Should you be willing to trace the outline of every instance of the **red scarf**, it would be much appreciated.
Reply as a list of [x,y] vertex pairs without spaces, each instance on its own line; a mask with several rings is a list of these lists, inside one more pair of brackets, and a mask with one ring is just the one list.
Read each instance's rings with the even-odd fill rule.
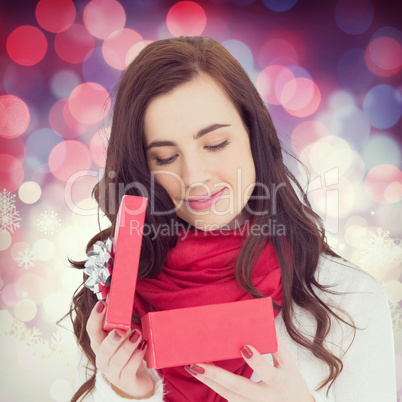
[[[197,230],[184,231],[180,232],[177,245],[168,251],[164,267],[157,277],[138,281],[137,285],[135,303],[135,312],[141,316],[149,312],[152,305],[152,311],[156,311],[252,299],[251,295],[241,288],[235,278],[234,271],[234,261],[247,235],[247,231],[241,231],[247,224],[234,231],[215,231],[205,232]],[[190,402],[194,401],[219,402],[226,400],[189,374],[182,366],[157,370],[164,377],[165,389],[168,393],[164,400],[168,402]],[[267,243],[257,263],[252,276],[254,286],[265,296],[271,296],[278,304],[282,305],[282,289],[280,267],[272,246]],[[216,365],[234,373],[249,378],[252,374],[252,369],[240,358],[231,360],[215,362]],[[274,311],[275,316],[279,313]]]

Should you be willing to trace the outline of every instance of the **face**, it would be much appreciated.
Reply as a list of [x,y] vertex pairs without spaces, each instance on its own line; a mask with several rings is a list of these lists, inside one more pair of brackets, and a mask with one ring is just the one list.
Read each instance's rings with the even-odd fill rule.
[[249,216],[245,207],[253,191],[255,184],[255,167],[251,152],[248,133],[237,110],[224,90],[209,75],[200,75],[195,79],[179,86],[169,93],[154,98],[149,104],[144,117],[144,139],[147,150],[148,165],[155,180],[167,191],[175,206],[177,216],[199,229],[206,231],[221,229],[231,230],[245,222]]

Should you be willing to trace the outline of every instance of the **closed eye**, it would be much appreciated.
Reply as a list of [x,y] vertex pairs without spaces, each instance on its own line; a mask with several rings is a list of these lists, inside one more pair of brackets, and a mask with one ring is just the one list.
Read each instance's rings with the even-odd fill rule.
[[[211,146],[205,146],[205,148],[212,152],[215,151],[225,148],[229,143],[229,140],[225,140],[225,141],[217,145]],[[163,165],[171,163],[176,159],[177,155],[178,154],[166,159],[160,159],[156,158],[156,164],[159,165]]]
[[208,150],[215,151],[221,149],[225,147],[230,143],[228,142],[230,141],[226,140],[225,141],[217,145],[213,146],[207,146],[204,148],[210,149]]
[[156,158],[156,163],[157,165],[161,165],[168,164],[174,161],[177,155],[175,155],[167,159],[160,159]]

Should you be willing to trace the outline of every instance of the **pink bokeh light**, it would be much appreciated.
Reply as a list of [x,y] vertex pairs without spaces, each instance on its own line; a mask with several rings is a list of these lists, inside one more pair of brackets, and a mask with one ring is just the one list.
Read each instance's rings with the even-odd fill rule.
[[399,72],[402,62],[402,48],[396,39],[384,36],[373,39],[369,44],[366,51],[366,62],[369,69],[378,75],[383,76],[390,76]]
[[23,160],[25,157],[26,153],[26,149],[24,140],[19,137],[10,140],[4,138],[0,138],[0,148],[2,153],[11,155],[18,159]]
[[81,63],[90,57],[94,47],[95,42],[93,37],[82,24],[73,24],[70,28],[62,32],[57,33],[55,38],[54,45],[56,53],[62,60],[72,64],[76,64]]
[[27,297],[32,300],[37,304],[41,304],[46,296],[51,292],[55,284],[49,279],[52,277],[43,277],[35,273],[29,272],[25,273],[18,278],[16,282],[16,288],[17,296],[21,299]]
[[[287,40],[280,38],[275,38],[267,41],[262,47],[258,55],[258,63],[262,66],[281,64],[283,65],[292,64],[294,65],[298,63],[299,58],[298,53],[292,43]],[[299,52],[301,50],[298,48]]]
[[10,307],[15,307],[15,306],[20,300],[19,295],[18,297],[16,285],[15,283],[9,283],[3,287],[1,294],[1,298],[4,304]]
[[109,93],[104,87],[97,83],[89,82],[78,85],[72,92],[67,102],[68,107],[71,114],[78,121],[85,124],[94,124],[98,123],[105,118],[110,108]]
[[39,29],[33,26],[27,25],[17,27],[14,31],[12,31],[7,39],[6,46],[9,57],[16,63],[26,66],[31,66],[40,62],[44,57],[48,47],[46,38],[43,32]]
[[89,147],[91,157],[95,164],[102,168],[105,167],[106,158],[106,154],[107,144],[110,133],[110,128],[108,128],[106,132],[103,130],[96,132],[93,136],[90,142]]
[[139,33],[132,29],[125,28],[120,31],[111,35],[103,42],[102,49],[102,53],[105,60],[110,66],[118,70],[123,70],[127,67],[126,58],[127,54],[129,50],[134,44],[143,40],[142,36]]
[[172,35],[177,37],[182,35],[187,36],[197,36],[202,34],[207,24],[207,18],[204,9],[197,3],[190,1],[182,1],[173,5],[168,12],[166,19],[167,26],[169,31]]
[[320,139],[331,134],[327,126],[320,122],[312,120],[308,120],[300,123],[296,126],[291,135],[291,144],[294,151],[298,154],[302,148],[314,143]]
[[61,32],[69,28],[74,22],[76,15],[76,9],[72,0],[40,0],[37,4],[35,11],[37,21],[42,28],[50,32],[56,33]]
[[30,122],[30,112],[26,103],[18,97],[13,95],[2,95],[0,98],[0,137],[2,137],[10,139],[18,137],[25,132]]
[[263,69],[260,73],[257,78],[256,86],[262,98],[267,102],[271,104],[278,105],[282,103],[281,95],[284,88],[287,83],[295,79],[293,73],[287,68],[283,66],[277,65],[272,65]]
[[21,161],[13,156],[8,154],[0,154],[0,182],[3,188],[5,188],[11,193],[15,192],[21,185],[23,181],[24,177],[24,170]]
[[281,95],[281,102],[288,113],[297,117],[306,117],[313,114],[317,109],[321,101],[321,95],[318,86],[313,81],[306,78],[295,78],[295,79],[288,81],[283,88]]
[[60,143],[55,146],[50,153],[49,158],[49,168],[53,175],[59,180],[65,182],[76,172],[89,169],[92,162],[89,153],[88,147],[82,142],[75,140],[68,140]]
[[88,126],[88,125],[77,120],[72,116],[70,111],[67,105],[67,98],[65,98],[55,102],[51,108],[49,112],[49,124],[52,129],[60,135],[65,138],[75,138],[84,133]]
[[83,13],[83,17],[84,23],[88,31],[94,36],[101,39],[106,39],[115,32],[123,29],[126,22],[126,14],[124,9],[118,1],[112,0],[91,0],[86,6]]
[[125,64],[128,66],[146,46],[153,42],[150,40],[143,40],[145,41],[141,41],[137,42],[129,48],[126,54]]
[[365,188],[367,193],[371,199],[380,204],[388,204],[400,201],[402,196],[402,173],[396,166],[388,164],[381,164],[373,167],[367,174],[365,180]]

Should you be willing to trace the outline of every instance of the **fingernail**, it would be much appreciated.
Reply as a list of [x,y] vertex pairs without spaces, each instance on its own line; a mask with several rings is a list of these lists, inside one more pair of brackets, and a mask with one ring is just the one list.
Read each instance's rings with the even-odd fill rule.
[[253,353],[251,349],[247,346],[243,346],[241,349],[241,351],[245,357],[249,359],[250,358],[253,356]]
[[190,366],[185,366],[187,370],[191,373],[195,375],[200,374],[204,374],[205,372],[204,368],[201,367],[197,365],[192,365]]
[[193,371],[189,365],[185,365],[184,367],[186,371],[190,373],[191,375],[195,376],[198,374],[194,371]]
[[140,336],[139,332],[136,330],[130,335],[129,340],[132,343],[136,343],[138,340]]
[[147,344],[147,341],[146,340],[142,340],[138,346],[139,351],[140,350],[144,350]]
[[96,312],[100,314],[101,313],[103,312],[105,306],[102,302],[98,302],[96,308]]
[[121,335],[115,330],[113,330],[112,335],[111,335],[113,340],[118,341],[121,339]]

